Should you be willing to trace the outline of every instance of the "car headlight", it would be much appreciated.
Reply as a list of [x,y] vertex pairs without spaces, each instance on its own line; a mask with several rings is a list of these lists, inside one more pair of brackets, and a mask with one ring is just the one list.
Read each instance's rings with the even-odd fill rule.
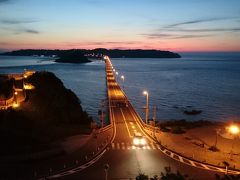
[[133,144],[135,145],[139,145],[140,141],[139,143],[139,139],[135,138],[133,140]]
[[144,145],[146,144],[146,140],[145,139],[141,139],[141,144]]

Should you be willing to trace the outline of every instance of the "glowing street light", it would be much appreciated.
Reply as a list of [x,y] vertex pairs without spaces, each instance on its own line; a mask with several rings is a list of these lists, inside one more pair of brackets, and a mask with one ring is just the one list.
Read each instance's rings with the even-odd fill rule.
[[236,125],[231,125],[229,128],[229,132],[234,135],[237,135],[238,134],[240,130],[238,126]]
[[121,78],[123,82],[123,90],[124,88],[124,82],[125,78],[124,75],[121,75]]
[[13,103],[13,107],[16,108],[19,106],[17,100],[17,96],[18,92],[16,91],[14,92],[14,96],[15,102]]
[[116,70],[116,75],[118,75],[119,74]]
[[229,126],[228,129],[230,133],[234,136],[232,145],[230,155],[230,159],[232,159],[233,151],[234,143],[236,138],[240,131],[239,127],[238,126],[233,124],[234,125]]
[[143,95],[147,96],[146,97],[146,108],[145,121],[147,125],[148,122],[148,118],[149,104],[149,93],[147,91],[143,91]]

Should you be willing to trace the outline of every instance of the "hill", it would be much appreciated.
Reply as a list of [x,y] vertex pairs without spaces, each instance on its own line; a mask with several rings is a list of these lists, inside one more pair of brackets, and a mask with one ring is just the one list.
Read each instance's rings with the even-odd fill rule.
[[37,72],[27,78],[27,82],[32,84],[36,89],[27,91],[27,97],[25,102],[21,103],[19,108],[0,111],[0,140],[4,145],[0,151],[2,155],[6,154],[26,152],[30,153],[36,150],[39,150],[41,145],[49,143],[66,137],[85,132],[90,132],[90,123],[93,119],[81,108],[81,103],[77,96],[70,90],[65,88],[62,82],[53,73],[47,72]]

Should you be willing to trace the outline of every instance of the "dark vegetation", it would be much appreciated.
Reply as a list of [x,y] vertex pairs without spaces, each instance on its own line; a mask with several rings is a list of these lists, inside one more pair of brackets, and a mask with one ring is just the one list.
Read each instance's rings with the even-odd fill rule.
[[[16,50],[18,51],[7,52],[0,54],[1,55],[22,56],[26,56],[41,55],[50,56],[55,55],[59,57],[61,57],[65,59],[65,55],[71,56],[71,53],[75,53],[74,58],[77,57],[81,59],[81,61],[86,61],[86,60],[83,56],[79,55],[82,54],[86,56],[88,56],[91,54],[95,54],[95,57],[102,57],[103,55],[107,55],[111,58],[120,58],[124,57],[129,58],[178,58],[182,57],[179,54],[168,51],[152,50],[132,49],[127,50],[113,49],[107,49],[100,48],[96,49],[90,50],[85,49],[81,49],[61,50],[53,50],[37,49],[39,50],[34,49]],[[65,60],[69,60],[71,59],[67,59]],[[77,56],[75,55],[78,54]]]
[[0,151],[3,155],[5,151],[7,154],[12,153],[18,153],[22,151],[27,152],[39,151],[45,144],[52,142],[65,137],[81,133],[81,132],[85,133],[89,132],[91,117],[81,108],[80,101],[74,93],[70,90],[65,88],[63,84],[53,73],[47,72],[37,72],[28,78],[27,81],[35,86],[35,89],[27,91],[27,95],[26,102],[23,102],[18,109],[10,109],[6,111],[0,111],[0,140],[3,145]]
[[[165,167],[165,172],[161,172],[160,175],[160,176],[155,175],[155,176],[149,178],[149,176],[143,173],[139,173],[139,174],[136,178],[136,180],[194,180],[195,178],[190,178],[189,176],[178,171],[176,172],[172,172],[171,167]],[[240,178],[240,174],[236,175],[231,175],[227,174],[223,175],[215,174],[215,179],[218,180],[239,180]],[[196,179],[200,179],[198,178],[196,176]]]
[[60,57],[54,61],[56,62],[69,63],[84,63],[91,62],[86,56],[85,57],[81,51],[77,51],[71,50],[73,51],[67,51],[69,52],[60,53],[58,56]]
[[171,167],[165,167],[165,172],[161,172],[160,175],[161,173],[160,177],[156,175],[151,178],[148,177],[150,176],[143,174],[145,173],[139,173],[139,174],[136,178],[136,180],[185,180],[189,179],[190,180],[190,178],[188,178],[188,175],[185,175],[181,174],[178,170],[176,173],[172,172]]
[[175,134],[179,134],[184,133],[186,129],[189,129],[199,127],[212,125],[215,123],[208,121],[204,120],[194,121],[187,121],[184,119],[180,120],[174,120],[162,121],[157,124],[158,127],[164,132],[171,132]]
[[4,75],[0,75],[0,100],[2,100],[7,99],[12,96],[13,92],[13,83],[14,83],[13,79],[10,79],[10,80],[5,76]]
[[82,51],[86,54],[89,53],[102,54],[107,55],[112,58],[123,58],[121,57],[130,58],[179,58],[181,57],[179,54],[168,51],[152,50],[133,49],[126,50],[114,49],[106,49],[100,48],[98,49],[88,50],[84,50]]

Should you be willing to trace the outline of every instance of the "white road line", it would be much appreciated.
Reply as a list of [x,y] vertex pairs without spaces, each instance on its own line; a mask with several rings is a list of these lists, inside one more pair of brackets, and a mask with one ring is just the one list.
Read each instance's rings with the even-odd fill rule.
[[204,168],[209,170],[210,168],[204,164],[201,164]]
[[119,143],[117,143],[117,144],[117,148],[119,151],[120,147]]
[[155,150],[156,148],[153,143],[151,143],[152,149]]
[[126,121],[124,114],[122,110],[122,108],[120,108],[121,113],[123,117],[123,119],[127,128],[128,133],[130,138],[133,136],[131,135]]
[[193,161],[189,160],[188,160],[191,164],[192,166],[196,167],[195,163]]
[[124,142],[121,143],[122,149],[123,150],[125,150],[125,146]]
[[183,162],[184,163],[183,159],[180,155],[179,157],[178,155],[180,162]]
[[115,147],[115,144],[113,142],[112,144],[112,148],[114,151]]
[[128,150],[132,148],[131,147],[127,141],[127,148]]

